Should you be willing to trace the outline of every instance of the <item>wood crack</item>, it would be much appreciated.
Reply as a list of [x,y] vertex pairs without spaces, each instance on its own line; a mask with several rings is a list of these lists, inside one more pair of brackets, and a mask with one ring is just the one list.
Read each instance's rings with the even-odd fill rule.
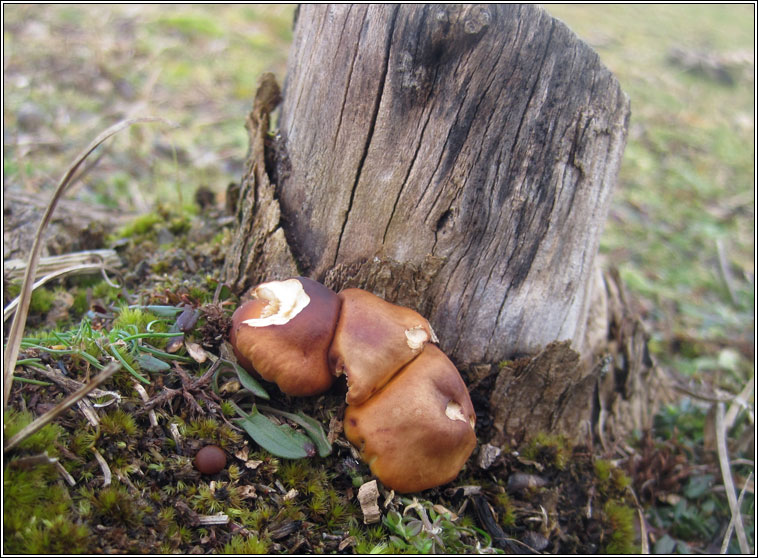
[[[353,73],[358,55],[359,48],[356,44],[347,78],[339,113],[338,121],[333,138],[332,148],[336,151],[337,145],[337,139],[342,128],[342,124],[344,113]],[[345,25],[343,25],[338,43],[338,50],[342,49],[342,40],[344,36],[345,28],[353,8],[352,4],[345,19]],[[364,22],[365,20],[365,12],[364,14]]]
[[393,12],[385,47],[385,59],[380,80],[380,87],[373,107],[370,125],[363,151],[356,173],[351,190],[348,205],[340,231],[332,265],[332,267],[336,266],[343,237],[354,201],[355,195],[360,179],[363,167],[369,151],[370,146],[373,136],[386,84],[390,58],[390,51],[395,28],[398,11],[398,7],[394,6]]

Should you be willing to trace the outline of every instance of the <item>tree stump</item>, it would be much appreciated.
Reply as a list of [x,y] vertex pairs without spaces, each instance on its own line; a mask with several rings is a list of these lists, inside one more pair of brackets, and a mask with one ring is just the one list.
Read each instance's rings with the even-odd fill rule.
[[[240,292],[262,281],[301,273],[334,288],[361,287],[398,304],[414,308],[429,319],[440,340],[440,346],[460,368],[536,353],[555,341],[569,341],[586,364],[607,340],[609,324],[604,281],[595,264],[599,239],[621,162],[630,112],[628,98],[594,52],[559,21],[532,5],[304,5],[298,9],[276,138],[268,137],[270,113],[280,96],[271,76],[264,81],[249,119],[251,146],[248,168],[235,198],[239,224],[225,266],[226,280]],[[591,374],[586,365],[558,392],[556,398]]]

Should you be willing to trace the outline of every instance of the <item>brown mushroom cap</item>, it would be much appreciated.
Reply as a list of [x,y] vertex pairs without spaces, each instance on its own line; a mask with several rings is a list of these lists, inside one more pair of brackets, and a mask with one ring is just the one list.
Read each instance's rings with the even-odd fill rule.
[[254,299],[240,306],[233,315],[230,339],[240,365],[251,372],[257,372],[263,379],[275,382],[284,393],[296,396],[307,396],[321,393],[329,389],[334,379],[328,363],[328,350],[332,340],[340,309],[340,300],[334,292],[317,282],[306,278],[299,277],[281,281],[273,281],[259,285],[254,291]]
[[456,477],[476,445],[476,437],[474,429],[475,413],[466,386],[452,362],[435,345],[427,345],[421,354],[401,370],[379,391],[360,406],[348,406],[345,413],[344,431],[349,441],[359,449],[362,457],[369,465],[373,474],[387,486],[399,493],[416,492],[447,483]]
[[342,307],[335,334],[329,353],[329,361],[336,375],[346,374],[348,389],[346,400],[349,405],[360,405],[390,380],[394,374],[418,355],[429,341],[436,342],[436,338],[427,320],[413,310],[390,303],[365,290],[352,288],[343,290],[338,295],[342,301]]

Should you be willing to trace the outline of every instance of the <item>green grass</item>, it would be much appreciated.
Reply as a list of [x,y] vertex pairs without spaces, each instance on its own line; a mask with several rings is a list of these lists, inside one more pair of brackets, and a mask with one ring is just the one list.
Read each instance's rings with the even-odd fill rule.
[[[633,104],[628,143],[610,216],[600,250],[620,271],[629,288],[644,299],[647,317],[653,324],[657,339],[656,354],[662,362],[686,374],[698,371],[690,359],[679,356],[673,342],[677,337],[706,339],[721,345],[752,344],[754,296],[754,174],[753,161],[754,147],[753,88],[752,75],[739,76],[732,85],[690,72],[670,61],[669,54],[675,47],[721,55],[735,52],[752,53],[754,30],[752,5],[618,5],[614,6],[552,5],[545,7],[597,50],[603,62],[614,72]],[[733,293],[729,292],[719,259],[720,249],[731,277]],[[735,383],[747,381],[751,366],[744,366]],[[743,349],[740,356],[746,365],[753,356]]]
[[[169,205],[184,203],[201,184],[222,193],[229,182],[240,178],[247,147],[244,119],[251,106],[255,85],[261,72],[272,71],[283,81],[294,7],[290,5],[227,6],[223,5],[143,6],[48,6],[45,10],[23,5],[4,6],[4,119],[11,140],[4,142],[5,186],[23,190],[51,189],[72,158],[105,127],[127,116],[158,115],[180,125],[177,129],[163,126],[144,127],[111,140],[99,165],[85,176],[78,197],[130,211],[146,212],[159,201]],[[31,111],[39,122],[31,127],[18,114]]]

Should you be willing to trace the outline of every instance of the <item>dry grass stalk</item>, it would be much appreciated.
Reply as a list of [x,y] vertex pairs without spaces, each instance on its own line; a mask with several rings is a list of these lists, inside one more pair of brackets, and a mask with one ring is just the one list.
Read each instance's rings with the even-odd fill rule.
[[[67,275],[90,273],[94,271],[100,271],[103,275],[104,279],[114,288],[118,288],[118,286],[111,282],[106,273],[106,267],[102,264],[83,264],[61,269],[44,276],[35,282],[32,286],[32,292],[44,284],[54,279]],[[3,317],[4,321],[9,319],[15,309],[18,305],[21,297],[19,295],[4,308]]]
[[8,440],[4,448],[4,453],[12,449],[29,436],[38,431],[47,424],[64,412],[112,376],[117,371],[121,368],[121,363],[113,362],[104,368],[99,374],[78,390],[67,397],[50,410],[33,421]]
[[727,433],[725,423],[724,403],[718,403],[716,410],[716,434],[718,455],[727,498],[732,516],[731,521],[734,525],[736,531],[741,553],[746,554],[750,553],[744,528],[731,472],[727,448]]
[[31,299],[34,280],[36,274],[43,242],[43,233],[50,222],[54,211],[58,203],[72,182],[72,179],[82,164],[93,151],[109,138],[134,124],[150,122],[168,122],[162,118],[146,117],[124,120],[114,125],[104,131],[78,156],[67,170],[60,181],[48,205],[37,229],[24,276],[18,307],[9,331],[8,340],[3,359],[3,407],[7,406],[9,400],[13,379],[13,375]]
[[641,554],[646,555],[650,554],[647,530],[646,529],[646,524],[644,514],[641,508],[639,506],[637,509],[638,513],[640,529],[641,549]]
[[[734,530],[735,520],[734,514],[731,516],[730,522],[725,533],[720,552],[722,554],[726,554],[733,530]],[[742,490],[738,498],[737,503],[738,509],[741,508],[745,493],[747,492],[751,482],[753,474],[754,473],[750,472],[745,482]]]
[[[111,267],[120,267],[121,261],[114,249],[100,249],[75,252],[53,256],[39,258],[35,280],[43,276],[68,268],[81,265],[96,265]],[[4,261],[3,267],[4,279],[11,281],[23,277],[27,265],[26,261],[18,259]]]

